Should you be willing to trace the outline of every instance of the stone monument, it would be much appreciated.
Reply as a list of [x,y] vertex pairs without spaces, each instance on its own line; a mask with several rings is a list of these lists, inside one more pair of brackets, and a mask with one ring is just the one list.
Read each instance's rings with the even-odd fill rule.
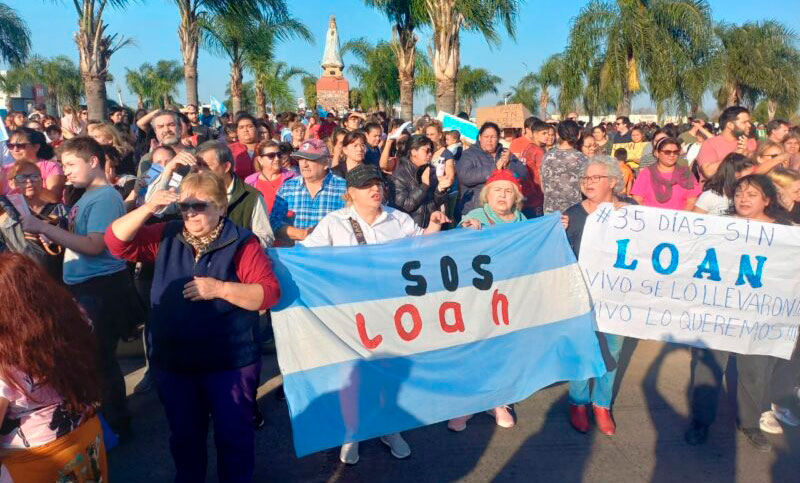
[[338,32],[335,17],[331,15],[327,32],[324,52],[321,64],[322,74],[316,83],[317,101],[320,106],[327,111],[335,110],[339,114],[348,109],[349,105],[349,84],[342,74],[344,65],[341,58]]

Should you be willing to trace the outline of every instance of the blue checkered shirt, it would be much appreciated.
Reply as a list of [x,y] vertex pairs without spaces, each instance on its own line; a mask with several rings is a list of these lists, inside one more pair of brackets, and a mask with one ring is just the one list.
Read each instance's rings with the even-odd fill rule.
[[299,228],[308,228],[316,225],[326,215],[345,206],[343,196],[346,192],[346,183],[344,179],[329,172],[323,180],[321,189],[312,199],[302,177],[297,177],[286,180],[277,193],[270,217],[270,222],[274,231],[290,222],[286,216],[288,211],[293,211],[295,215],[293,226]]

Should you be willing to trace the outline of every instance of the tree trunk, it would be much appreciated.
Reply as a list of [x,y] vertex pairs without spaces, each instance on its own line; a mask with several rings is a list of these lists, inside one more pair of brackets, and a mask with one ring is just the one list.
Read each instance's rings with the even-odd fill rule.
[[259,119],[263,119],[266,113],[266,96],[264,92],[262,84],[256,79],[254,83],[256,106],[256,117]]
[[456,114],[456,80],[459,67],[460,47],[459,35],[463,20],[461,16],[456,10],[456,0],[428,0],[428,12],[433,30],[433,57],[432,61],[434,73],[436,80],[436,102],[437,110],[453,114]]
[[547,113],[549,102],[550,102],[549,95],[547,88],[542,88],[539,101],[539,115],[542,120],[545,121],[547,120]]
[[404,78],[401,73],[400,84],[400,118],[406,121],[412,120],[413,116],[414,77]]
[[187,104],[199,105],[197,87],[197,66],[199,39],[200,33],[197,21],[197,15],[190,0],[182,0],[178,2],[181,19],[178,31],[181,52],[183,58],[185,83]]
[[393,29],[393,41],[392,45],[397,59],[398,75],[400,86],[400,118],[404,120],[409,121],[413,119],[413,100],[414,96],[416,43],[417,39],[412,29],[402,28],[396,24]]
[[141,110],[144,109],[144,101],[141,95],[137,95],[137,110]]
[[726,107],[738,106],[741,100],[739,86],[734,83],[728,83],[726,87],[727,93]]
[[107,117],[107,96],[105,80],[89,74],[85,72],[83,75],[89,120],[98,121],[105,121]]
[[623,92],[622,97],[617,105],[616,114],[617,117],[622,116],[629,116],[631,112],[631,99],[632,95],[630,91],[626,88]]
[[231,103],[231,114],[234,118],[238,112],[242,110],[242,69],[240,64],[236,63],[232,63],[231,66],[230,81]]
[[771,121],[774,119],[777,112],[777,106],[778,108],[777,102],[771,99],[767,99],[767,104],[768,120]]
[[195,65],[184,65],[184,70],[187,104],[191,104],[199,107],[199,104],[197,86],[198,80],[196,62],[196,55],[195,58]]

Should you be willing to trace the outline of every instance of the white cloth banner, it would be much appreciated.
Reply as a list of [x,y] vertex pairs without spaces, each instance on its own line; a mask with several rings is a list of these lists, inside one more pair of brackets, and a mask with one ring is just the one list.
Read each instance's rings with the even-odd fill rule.
[[630,205],[614,211],[612,204],[604,204],[588,217],[582,237],[579,262],[592,298],[599,331],[644,339],[660,340],[747,354],[763,354],[789,359],[796,345],[800,320],[800,228],[760,222],[734,217],[724,217]]

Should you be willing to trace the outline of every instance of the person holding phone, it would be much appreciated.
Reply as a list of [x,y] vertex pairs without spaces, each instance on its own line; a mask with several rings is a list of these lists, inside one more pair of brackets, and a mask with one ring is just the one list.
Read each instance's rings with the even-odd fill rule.
[[757,146],[756,140],[748,137],[752,128],[752,124],[749,110],[740,106],[732,106],[725,109],[719,117],[720,134],[704,141],[696,158],[703,180],[712,177],[725,157],[732,152],[737,152],[751,157],[756,150]]
[[444,173],[437,177],[436,168],[430,163],[434,148],[433,142],[427,137],[420,135],[413,135],[409,142],[406,156],[400,159],[390,178],[390,205],[410,215],[419,226],[427,228],[431,214],[439,210],[446,200],[447,192],[452,184],[452,180]]

